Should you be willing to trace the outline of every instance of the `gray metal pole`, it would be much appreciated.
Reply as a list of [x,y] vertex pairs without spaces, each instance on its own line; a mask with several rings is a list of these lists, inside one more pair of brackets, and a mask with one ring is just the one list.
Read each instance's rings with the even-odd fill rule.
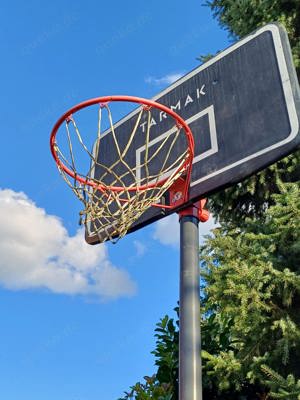
[[180,220],[180,277],[179,330],[179,400],[202,400],[201,344],[200,321],[200,288],[199,265],[199,243],[198,228],[199,222],[198,218],[192,215],[181,215]]

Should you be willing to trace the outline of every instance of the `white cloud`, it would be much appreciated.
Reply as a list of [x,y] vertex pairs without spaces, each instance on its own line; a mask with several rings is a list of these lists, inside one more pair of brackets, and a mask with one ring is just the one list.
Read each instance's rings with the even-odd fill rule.
[[137,240],[134,240],[133,242],[136,252],[136,257],[142,257],[145,253],[147,249],[145,245],[141,242]]
[[184,72],[180,72],[176,73],[171,73],[164,76],[160,78],[158,78],[151,76],[145,78],[145,82],[156,86],[169,85],[171,84],[180,78],[184,75]]
[[153,238],[157,240],[161,243],[165,245],[170,245],[176,247],[179,245],[180,236],[178,216],[177,214],[172,214],[172,215],[164,218],[155,223],[155,230],[153,236]]
[[[180,239],[180,227],[179,218],[176,213],[169,216],[158,221],[154,226],[154,231],[153,238],[159,242],[164,245],[168,245],[174,247],[179,247]],[[199,222],[199,239],[200,243],[204,241],[204,236],[210,233],[213,228],[217,227],[212,216],[210,216],[209,220],[204,223]]]
[[0,190],[0,283],[3,287],[14,290],[40,288],[45,288],[55,293],[70,294],[91,295],[99,297],[103,300],[113,299],[122,296],[131,296],[136,292],[135,284],[125,270],[118,268],[111,263],[108,256],[106,245],[93,246],[87,245],[84,240],[83,229],[79,230],[74,237],[69,236],[60,219],[52,215],[47,215],[44,209],[38,207],[23,193],[18,193],[8,189]]

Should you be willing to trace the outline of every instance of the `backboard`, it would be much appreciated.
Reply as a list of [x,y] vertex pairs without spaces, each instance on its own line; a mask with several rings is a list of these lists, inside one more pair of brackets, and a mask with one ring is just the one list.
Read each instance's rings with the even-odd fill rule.
[[[185,120],[193,132],[195,143],[195,151],[189,197],[190,204],[214,192],[240,181],[280,159],[297,148],[300,143],[299,127],[300,113],[300,93],[286,32],[280,25],[274,23],[261,28],[225,50],[207,62],[181,78],[156,96],[154,100],[171,108]],[[150,144],[154,149],[167,136],[172,134],[172,122],[161,112],[154,110],[151,123],[153,132]],[[176,210],[169,211],[151,207],[131,226],[131,232],[163,217]],[[136,142],[135,150],[131,154],[130,163],[136,168],[137,174],[143,175],[143,171],[138,166],[145,150],[142,134],[145,128],[145,121],[141,120],[139,127],[141,140]],[[126,143],[126,133],[135,120],[138,110],[135,110],[115,124],[115,133],[120,141]],[[99,235],[95,233],[92,223],[88,225],[86,231],[86,241],[91,244],[99,243]],[[103,135],[102,146],[111,148],[111,131],[107,130]],[[163,200],[168,204],[168,193]],[[107,151],[108,157],[112,156],[111,152]]]

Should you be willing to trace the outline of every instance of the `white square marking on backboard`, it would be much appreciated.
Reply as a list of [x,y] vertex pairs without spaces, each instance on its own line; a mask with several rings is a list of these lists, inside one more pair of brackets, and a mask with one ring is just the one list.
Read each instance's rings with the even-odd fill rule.
[[[195,164],[201,160],[214,154],[218,151],[218,146],[216,128],[214,109],[214,105],[210,105],[201,111],[193,115],[193,116],[186,120],[186,122],[188,125],[206,115],[208,116],[209,128],[210,139],[211,147],[206,151],[195,156],[192,164]],[[146,150],[146,146],[144,145],[136,150],[136,177],[137,185],[141,184],[140,183],[141,175],[141,153]],[[170,135],[176,131],[177,127],[175,126],[163,134],[162,134],[157,137],[148,143],[148,148],[157,143],[163,140]],[[160,178],[164,178],[171,175],[175,170],[174,169],[165,174]],[[193,186],[193,182],[191,182],[191,186]]]

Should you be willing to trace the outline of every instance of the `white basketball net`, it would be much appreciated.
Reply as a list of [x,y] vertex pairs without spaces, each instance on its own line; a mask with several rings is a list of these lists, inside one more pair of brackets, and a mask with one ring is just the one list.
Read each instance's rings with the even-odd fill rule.
[[[126,145],[123,149],[119,144],[112,118],[112,114],[108,104],[99,105],[98,116],[97,138],[93,153],[88,149],[83,140],[73,116],[69,117],[65,124],[68,145],[68,149],[65,155],[56,143],[55,150],[59,160],[73,172],[75,177],[81,177],[87,182],[92,182],[94,186],[81,183],[69,176],[63,169],[59,167],[61,175],[79,199],[85,205],[80,214],[80,223],[85,225],[89,236],[98,236],[100,242],[107,240],[115,241],[124,236],[132,226],[149,207],[157,205],[164,207],[160,203],[164,193],[186,172],[185,164],[190,155],[190,151],[188,145],[174,161],[175,146],[180,136],[181,127],[175,125],[171,137],[167,136],[159,142],[155,149],[150,151],[151,109],[143,106],[138,113],[134,126]],[[101,124],[103,112],[107,112],[110,127],[110,131],[117,156],[113,163],[106,165],[102,164],[101,150],[102,132]],[[130,166],[126,160],[128,153],[136,150],[133,145],[136,136],[140,125],[143,114],[147,113],[143,131],[145,147],[140,162],[139,166]],[[77,141],[84,152],[89,156],[91,163],[86,173],[80,173],[76,167],[74,152],[74,141]],[[159,158],[160,162],[155,172],[150,166]],[[97,177],[94,172],[100,170],[101,174]],[[139,176],[142,169],[144,176]]]

